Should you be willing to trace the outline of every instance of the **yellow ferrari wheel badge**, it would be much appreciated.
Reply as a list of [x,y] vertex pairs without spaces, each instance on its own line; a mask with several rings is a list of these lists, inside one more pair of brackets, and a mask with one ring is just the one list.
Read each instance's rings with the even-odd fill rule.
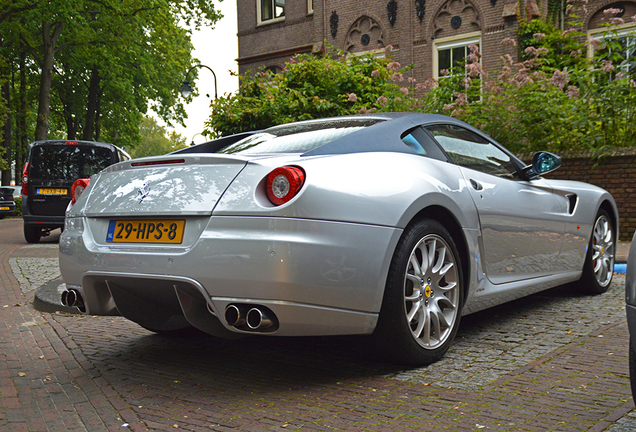
[[431,289],[430,285],[426,285],[425,290],[424,288],[424,293],[427,298],[429,298],[430,297],[432,293],[432,289]]

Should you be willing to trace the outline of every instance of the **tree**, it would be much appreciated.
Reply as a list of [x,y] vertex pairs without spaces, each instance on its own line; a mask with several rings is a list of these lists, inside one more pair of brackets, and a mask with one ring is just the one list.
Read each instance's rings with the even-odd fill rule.
[[[0,46],[0,55],[6,59],[7,68],[1,72],[4,79],[15,70],[28,71],[27,80],[19,82],[20,101],[28,90],[33,74],[37,74],[37,113],[33,135],[36,140],[46,139],[51,128],[55,137],[65,133],[67,138],[110,141],[121,145],[139,142],[139,123],[150,106],[168,124],[181,121],[186,113],[176,91],[185,70],[197,62],[191,56],[192,48],[188,26],[212,25],[222,17],[210,0],[12,0],[0,0],[0,32],[3,36]],[[7,103],[7,97],[1,97],[0,108]],[[20,128],[26,128],[28,123],[20,119]],[[13,106],[11,112],[17,114],[19,109]],[[17,134],[24,137],[25,131],[20,129]]]
[[168,135],[165,127],[159,125],[154,118],[145,116],[142,120],[139,129],[140,129],[141,143],[130,151],[130,155],[134,158],[167,154],[173,151],[186,147],[186,139],[173,131]]

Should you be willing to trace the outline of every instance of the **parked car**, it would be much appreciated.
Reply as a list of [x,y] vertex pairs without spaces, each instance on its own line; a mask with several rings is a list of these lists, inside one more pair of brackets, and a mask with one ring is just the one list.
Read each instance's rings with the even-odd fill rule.
[[629,364],[630,380],[632,395],[636,400],[636,232],[632,239],[629,252],[626,273],[625,285],[626,289],[626,311],[629,334]]
[[462,316],[569,282],[594,295],[605,292],[611,283],[618,226],[616,203],[608,192],[592,185],[570,181],[548,180],[540,176],[560,167],[560,158],[544,151],[536,154],[530,167],[479,130],[447,116],[407,113],[394,113],[304,121],[219,139],[162,156],[117,163],[96,175],[66,215],[66,227],[60,239],[60,267],[67,289],[62,295],[62,302],[94,315],[121,315],[152,331],[171,332],[192,326],[223,339],[244,335],[290,336],[372,334],[380,353],[399,363],[425,364],[441,359],[455,336]]
[[29,243],[37,243],[42,236],[47,236],[52,229],[63,228],[65,211],[70,201],[70,189],[76,179],[88,177],[114,163],[130,159],[128,154],[112,144],[86,141],[39,141],[29,144],[27,151],[26,160],[23,171],[22,199],[22,209],[24,225],[24,238]]
[[0,189],[0,219],[2,219],[9,215],[13,215],[15,211],[14,191],[13,187],[9,186],[2,186]]

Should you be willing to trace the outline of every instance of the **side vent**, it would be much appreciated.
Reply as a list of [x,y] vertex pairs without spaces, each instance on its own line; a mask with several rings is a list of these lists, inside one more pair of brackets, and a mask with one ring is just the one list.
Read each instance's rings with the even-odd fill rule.
[[566,197],[568,201],[568,212],[571,216],[575,212],[578,201],[578,196],[575,194],[567,194]]

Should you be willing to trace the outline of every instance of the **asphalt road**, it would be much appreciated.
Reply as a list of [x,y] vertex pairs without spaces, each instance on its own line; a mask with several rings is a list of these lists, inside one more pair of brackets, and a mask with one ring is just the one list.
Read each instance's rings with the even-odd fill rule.
[[577,431],[636,431],[636,416],[630,392],[627,359],[628,339],[624,305],[624,276],[617,275],[608,293],[596,297],[584,296],[563,287],[463,318],[456,342],[443,360],[426,368],[407,369],[374,361],[365,337],[313,338],[250,338],[227,342],[194,332],[176,337],[158,336],[122,318],[84,316],[62,312],[44,312],[34,309],[33,300],[42,290],[56,290],[61,283],[56,261],[58,233],[46,238],[38,245],[27,245],[22,238],[21,220],[0,220],[0,312],[2,316],[0,323],[0,430],[15,431],[187,430],[192,431],[263,430],[392,431],[418,430]]

